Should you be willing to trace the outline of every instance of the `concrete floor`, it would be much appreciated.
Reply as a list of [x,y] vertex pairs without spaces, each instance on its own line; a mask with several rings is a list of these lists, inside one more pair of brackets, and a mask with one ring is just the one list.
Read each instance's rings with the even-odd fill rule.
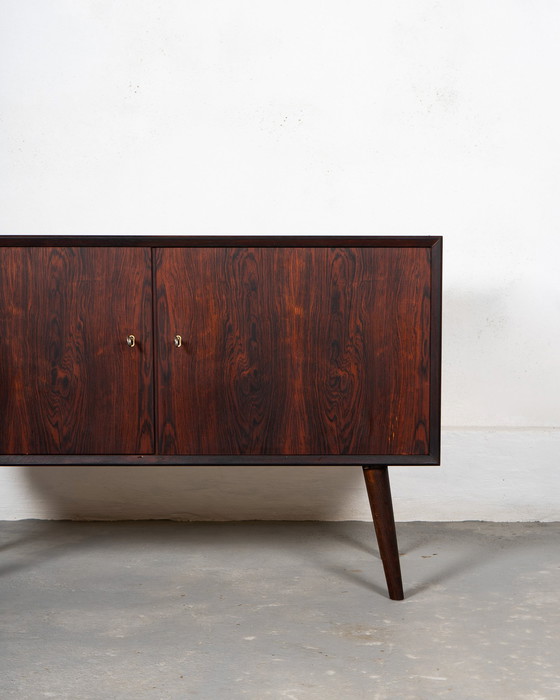
[[332,523],[296,522],[192,523],[152,522],[96,523],[20,521],[0,525],[2,630],[0,697],[33,700],[37,698],[161,700],[174,698],[326,700],[486,699],[547,700],[560,697],[560,524],[440,523],[405,523],[398,526],[406,599],[403,603],[388,600],[371,524],[358,522]]

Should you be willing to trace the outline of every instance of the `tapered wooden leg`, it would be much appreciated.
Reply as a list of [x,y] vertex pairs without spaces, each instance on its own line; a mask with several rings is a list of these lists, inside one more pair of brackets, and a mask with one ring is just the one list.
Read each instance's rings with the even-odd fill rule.
[[380,554],[383,563],[390,599],[403,601],[404,597],[398,549],[388,470],[387,466],[364,466],[363,470],[378,543]]

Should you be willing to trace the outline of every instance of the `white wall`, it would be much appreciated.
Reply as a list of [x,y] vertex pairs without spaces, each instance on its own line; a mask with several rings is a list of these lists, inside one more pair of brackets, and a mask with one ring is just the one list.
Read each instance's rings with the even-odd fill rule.
[[[560,426],[560,283],[557,269],[560,256],[560,105],[557,86],[560,57],[560,5],[554,1],[504,0],[447,1],[287,0],[279,4],[258,0],[157,1],[153,0],[0,0],[0,158],[0,234],[444,234],[444,267],[444,468],[393,468],[395,506],[400,519],[558,519],[558,432],[541,429]],[[217,495],[208,497],[211,472],[180,470],[71,471],[7,469],[0,470],[0,517],[188,517],[369,517],[358,470],[302,471],[278,468],[274,473],[227,470],[239,493],[224,511]],[[285,495],[281,507],[259,508],[254,504],[270,503],[279,482]],[[348,492],[342,500],[331,497],[346,484]],[[175,495],[181,492],[189,503],[181,507]]]

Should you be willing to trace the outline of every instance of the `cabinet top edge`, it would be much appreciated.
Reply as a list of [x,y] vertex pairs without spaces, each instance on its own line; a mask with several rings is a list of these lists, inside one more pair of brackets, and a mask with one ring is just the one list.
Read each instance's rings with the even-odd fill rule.
[[0,236],[0,247],[54,246],[59,247],[181,247],[432,247],[441,242],[443,236],[292,236],[238,236],[234,235],[204,236],[155,236],[151,235],[123,236],[80,236],[49,236],[18,235],[14,236]]

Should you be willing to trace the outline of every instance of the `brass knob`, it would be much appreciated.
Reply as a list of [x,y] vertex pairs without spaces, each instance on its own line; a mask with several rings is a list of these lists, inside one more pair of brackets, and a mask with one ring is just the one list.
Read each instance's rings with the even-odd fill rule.
[[177,334],[174,338],[174,343],[177,348],[183,347],[182,346],[182,339],[181,335]]
[[126,341],[128,346],[132,348],[135,347],[136,341],[135,335],[131,334],[129,336],[128,334]]

